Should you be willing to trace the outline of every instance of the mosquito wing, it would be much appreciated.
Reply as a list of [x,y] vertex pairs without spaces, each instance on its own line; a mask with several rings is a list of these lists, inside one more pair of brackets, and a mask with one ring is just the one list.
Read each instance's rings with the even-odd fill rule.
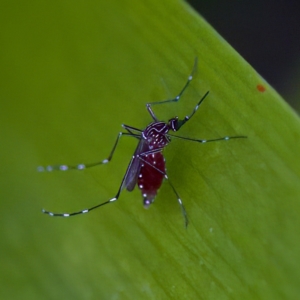
[[148,144],[146,140],[142,139],[141,139],[136,149],[133,157],[127,171],[125,180],[124,185],[128,191],[132,191],[134,188],[136,184],[138,176],[140,171],[141,165],[141,161],[139,157],[137,156],[149,150]]

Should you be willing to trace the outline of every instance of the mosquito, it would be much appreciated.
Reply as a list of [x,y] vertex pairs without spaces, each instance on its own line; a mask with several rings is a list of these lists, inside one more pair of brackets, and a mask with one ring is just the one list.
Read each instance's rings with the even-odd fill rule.
[[197,57],[194,63],[193,69],[185,84],[179,93],[175,98],[162,101],[146,103],[146,108],[153,120],[143,131],[134,127],[123,124],[121,125],[127,132],[119,132],[116,140],[108,158],[96,163],[72,165],[50,165],[45,167],[41,166],[37,167],[39,172],[47,171],[48,172],[54,171],[81,170],[108,163],[112,160],[114,154],[120,139],[123,135],[133,137],[139,140],[137,147],[130,161],[116,195],[107,201],[86,209],[70,213],[55,213],[43,209],[42,212],[54,217],[69,217],[86,213],[105,205],[117,201],[124,187],[131,192],[137,184],[142,194],[144,207],[148,208],[154,201],[158,191],[161,186],[164,179],[168,181],[178,201],[184,220],[185,227],[188,227],[188,217],[182,201],[174,186],[169,179],[167,174],[163,152],[164,148],[170,143],[172,138],[201,143],[205,143],[219,141],[227,141],[231,139],[235,139],[246,138],[246,136],[228,136],[212,139],[197,139],[174,135],[168,132],[176,132],[187,122],[191,119],[209,93],[208,90],[194,108],[191,114],[186,116],[182,120],[176,116],[172,118],[167,122],[161,121],[157,118],[152,108],[154,105],[174,102],[178,102],[192,80],[197,67]]

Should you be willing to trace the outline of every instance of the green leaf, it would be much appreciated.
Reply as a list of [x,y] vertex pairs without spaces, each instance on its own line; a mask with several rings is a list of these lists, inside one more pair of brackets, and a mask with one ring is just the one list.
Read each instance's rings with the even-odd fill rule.
[[[188,5],[180,1],[126,1],[67,1],[8,3],[1,10],[1,111],[1,238],[1,299],[297,299],[299,292],[300,168],[300,119],[271,87]],[[224,136],[245,135],[249,138],[204,144],[173,140],[164,153],[170,180],[180,195],[188,213],[190,224],[186,230],[176,197],[166,181],[161,188],[155,202],[148,211],[143,209],[140,191],[123,192],[118,201],[85,215],[69,218],[52,218],[41,213],[42,207],[59,213],[75,211],[106,201],[115,196],[136,145],[136,139],[123,137],[111,163],[83,171],[40,173],[35,171],[38,165],[89,163],[102,160],[108,156],[123,123],[142,129],[152,120],[144,107],[146,103],[170,98],[179,92],[191,71],[195,56],[199,61],[197,74],[179,103],[167,104],[153,107],[158,117],[164,121],[177,115],[181,118],[190,113],[207,90],[211,92],[192,119],[180,129],[179,135],[191,138],[216,138]]]

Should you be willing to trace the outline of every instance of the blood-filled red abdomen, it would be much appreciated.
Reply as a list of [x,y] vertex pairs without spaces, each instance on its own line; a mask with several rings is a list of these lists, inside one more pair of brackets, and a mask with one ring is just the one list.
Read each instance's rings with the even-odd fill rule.
[[165,174],[165,161],[163,156],[161,152],[150,154],[146,156],[141,156],[142,160],[143,158],[142,164],[138,178],[138,186],[142,193],[144,200],[144,207],[146,208],[153,202],[158,190],[162,184]]

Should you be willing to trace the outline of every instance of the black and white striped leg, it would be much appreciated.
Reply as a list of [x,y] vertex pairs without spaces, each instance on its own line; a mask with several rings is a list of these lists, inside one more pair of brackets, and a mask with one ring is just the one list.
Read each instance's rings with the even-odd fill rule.
[[107,204],[115,201],[118,200],[119,194],[121,193],[119,193],[114,197],[107,201],[97,205],[90,208],[75,212],[69,213],[56,213],[48,211],[44,209],[42,209],[42,211],[44,214],[48,214],[49,216],[58,217],[69,217],[81,214],[84,214],[90,212],[90,211]]
[[158,120],[153,111],[151,107],[152,105],[163,104],[171,102],[178,102],[180,99],[182,95],[189,85],[193,78],[195,72],[197,68],[197,58],[196,56],[194,64],[193,69],[186,82],[184,86],[177,96],[174,98],[161,101],[147,103],[146,106],[147,109],[154,121],[158,121]]
[[105,202],[103,202],[90,208],[81,210],[76,212],[66,213],[56,213],[48,211],[44,209],[42,209],[42,211],[43,213],[53,217],[69,217],[81,214],[89,213],[89,212],[107,204],[114,202],[118,200],[122,190],[124,188],[124,184],[128,175],[128,172],[130,168],[133,161],[133,158],[132,158],[124,176],[122,180],[121,184],[117,193],[114,197]]
[[182,214],[184,219],[185,227],[187,228],[189,222],[188,219],[186,211],[182,201],[178,193],[173,185],[169,179],[167,174],[165,174],[165,179],[167,179],[171,187],[177,198],[177,200],[180,206]]
[[105,159],[99,162],[87,164],[67,165],[55,165],[41,166],[37,167],[37,171],[40,172],[62,171],[75,170],[84,170],[84,169],[100,165],[109,163],[111,160],[115,151],[117,146],[120,139],[123,135],[128,136],[138,137],[138,136],[130,132],[128,133],[120,132],[118,135],[115,143],[108,158]]
[[203,143],[203,144],[205,143],[219,141],[227,141],[232,139],[247,138],[247,136],[227,136],[219,138],[213,139],[196,139],[179,136],[176,136],[171,134],[167,134],[167,136],[169,136],[173,138],[176,138],[189,141]]
[[185,117],[184,119],[180,120],[178,119],[177,121],[176,128],[175,128],[177,132],[187,121],[189,121],[198,109],[203,101],[207,96],[209,93],[209,91],[207,91],[202,97],[194,108],[191,114],[186,116]]

